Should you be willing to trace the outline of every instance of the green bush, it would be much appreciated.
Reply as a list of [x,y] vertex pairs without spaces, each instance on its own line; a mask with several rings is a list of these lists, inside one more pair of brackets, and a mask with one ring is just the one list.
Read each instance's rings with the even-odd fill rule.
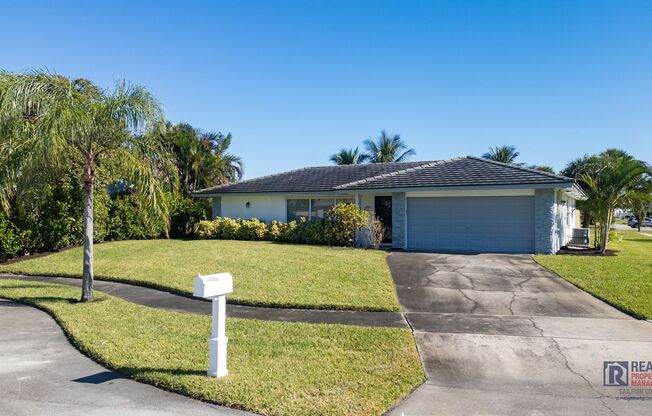
[[328,241],[334,245],[349,246],[355,246],[356,233],[369,222],[369,214],[354,204],[350,203],[338,203],[327,212],[327,226]]
[[[279,242],[328,245],[351,246],[356,245],[356,234],[365,227],[379,226],[375,223],[370,225],[369,214],[353,204],[341,203],[333,207],[328,211],[324,220],[316,220],[308,221],[302,218],[299,222],[293,221],[286,223],[275,221],[267,224],[255,218],[250,220],[234,219],[223,217],[210,221],[199,221],[195,229],[195,235],[201,239],[265,240]],[[363,244],[367,246],[374,246],[374,244]]]
[[193,234],[199,222],[207,219],[207,213],[210,207],[208,201],[204,199],[196,200],[185,197],[172,198],[170,204],[170,236],[176,238],[189,236]]
[[250,220],[241,220],[236,239],[247,240],[264,240],[267,233],[267,225],[263,222],[258,219],[254,218]]
[[137,200],[134,196],[128,194],[126,195],[119,195],[114,198],[111,203],[109,213],[108,240],[130,240],[154,238],[158,237],[164,234],[163,225],[158,223],[152,224],[146,224],[143,220]]
[[5,216],[1,211],[0,213],[0,261],[4,261],[23,253],[24,248],[23,245],[23,233],[15,227],[13,223],[8,219]]

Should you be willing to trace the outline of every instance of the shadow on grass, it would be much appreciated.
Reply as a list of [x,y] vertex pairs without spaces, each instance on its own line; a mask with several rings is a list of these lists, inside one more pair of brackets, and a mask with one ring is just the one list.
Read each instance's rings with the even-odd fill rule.
[[178,376],[184,375],[191,376],[204,376],[209,377],[206,370],[180,369],[163,368],[147,367],[119,367],[115,370],[121,374],[125,374],[129,376],[144,376],[150,374],[164,374]]

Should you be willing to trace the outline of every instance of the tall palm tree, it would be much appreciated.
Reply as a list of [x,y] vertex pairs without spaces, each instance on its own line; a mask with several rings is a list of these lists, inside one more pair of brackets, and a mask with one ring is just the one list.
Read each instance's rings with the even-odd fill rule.
[[537,170],[543,172],[555,174],[555,172],[553,168],[549,166],[543,165],[529,165],[528,168],[531,169]]
[[483,154],[482,156],[483,158],[499,162],[513,164],[520,153],[516,151],[515,147],[510,145],[502,145],[504,146],[489,147],[489,152]]
[[230,183],[241,179],[244,173],[244,163],[240,157],[228,152],[232,139],[231,132],[224,136],[221,132],[215,133],[210,133],[203,133],[200,138],[203,147],[208,154],[204,165],[199,168],[198,175],[198,179],[195,184],[195,189],[212,186]]
[[225,136],[221,133],[205,133],[187,124],[180,124],[174,125],[168,124],[164,137],[174,155],[182,187],[183,194],[189,194],[198,189],[233,182],[241,179],[244,171],[244,165],[241,158],[228,152],[233,138],[230,133]]
[[[125,179],[134,185],[144,219],[161,218],[169,225],[169,216],[163,193],[165,189],[163,177],[176,174],[170,157],[161,141],[155,139],[155,135],[136,134],[162,125],[162,111],[158,101],[145,89],[123,81],[117,82],[112,90],[103,90],[84,79],[74,79],[41,71],[20,74],[0,73],[0,131],[8,132],[13,143],[0,147],[0,164],[12,167],[0,171],[0,183],[10,183],[18,178],[37,178],[43,175],[33,175],[45,166],[63,167],[70,171],[79,171],[84,189],[83,224],[84,228],[82,302],[93,301],[93,268],[94,208],[93,191],[99,181]],[[0,194],[0,198],[7,200],[7,194]],[[31,187],[39,187],[35,179]]]
[[348,149],[342,148],[337,154],[333,154],[330,158],[331,161],[337,165],[346,165],[361,164],[367,161],[368,155],[360,152],[358,147]]
[[366,156],[371,163],[380,163],[401,162],[405,161],[411,156],[415,155],[416,151],[413,149],[408,147],[398,135],[389,136],[383,129],[380,136],[374,141],[371,139],[366,139],[364,143],[367,150]]
[[635,159],[623,151],[607,151],[590,159],[588,173],[580,175],[580,179],[586,184],[587,189],[588,201],[600,223],[600,254],[604,253],[607,245],[609,232],[615,208],[625,204],[628,196],[645,175],[650,173],[650,168],[643,162]]

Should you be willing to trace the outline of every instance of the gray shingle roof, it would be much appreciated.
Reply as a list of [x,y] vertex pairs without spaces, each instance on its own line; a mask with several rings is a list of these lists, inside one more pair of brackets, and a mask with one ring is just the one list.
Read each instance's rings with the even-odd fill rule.
[[450,160],[416,162],[310,167],[201,190],[195,193],[195,196],[237,193],[305,193],[341,190],[423,188],[438,187],[498,185],[574,184],[573,179],[557,175],[475,157],[469,156]]
[[440,187],[463,186],[541,184],[561,184],[574,183],[573,179],[557,175],[476,157],[468,156],[461,158],[427,163],[419,166],[392,173],[364,179],[339,186],[335,189],[359,190],[366,189],[406,188],[419,187]]
[[281,193],[302,192],[317,192],[332,191],[335,187],[363,179],[422,165],[429,162],[405,162],[402,163],[366,164],[352,165],[339,165],[319,167],[309,167],[252,179],[225,185],[200,190],[194,195],[224,193],[262,193],[277,192]]

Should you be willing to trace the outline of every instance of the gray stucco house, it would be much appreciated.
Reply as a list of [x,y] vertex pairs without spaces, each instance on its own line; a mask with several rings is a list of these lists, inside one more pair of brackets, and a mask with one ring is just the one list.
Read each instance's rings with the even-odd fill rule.
[[389,230],[387,242],[398,249],[453,252],[553,253],[571,240],[572,230],[576,225],[575,201],[585,197],[573,179],[513,165],[468,156],[448,160],[416,162],[310,167],[201,190],[195,193],[195,197],[212,199],[213,215],[234,218],[288,221],[303,217],[309,219],[322,218],[329,207],[340,201],[353,202],[378,217]]

